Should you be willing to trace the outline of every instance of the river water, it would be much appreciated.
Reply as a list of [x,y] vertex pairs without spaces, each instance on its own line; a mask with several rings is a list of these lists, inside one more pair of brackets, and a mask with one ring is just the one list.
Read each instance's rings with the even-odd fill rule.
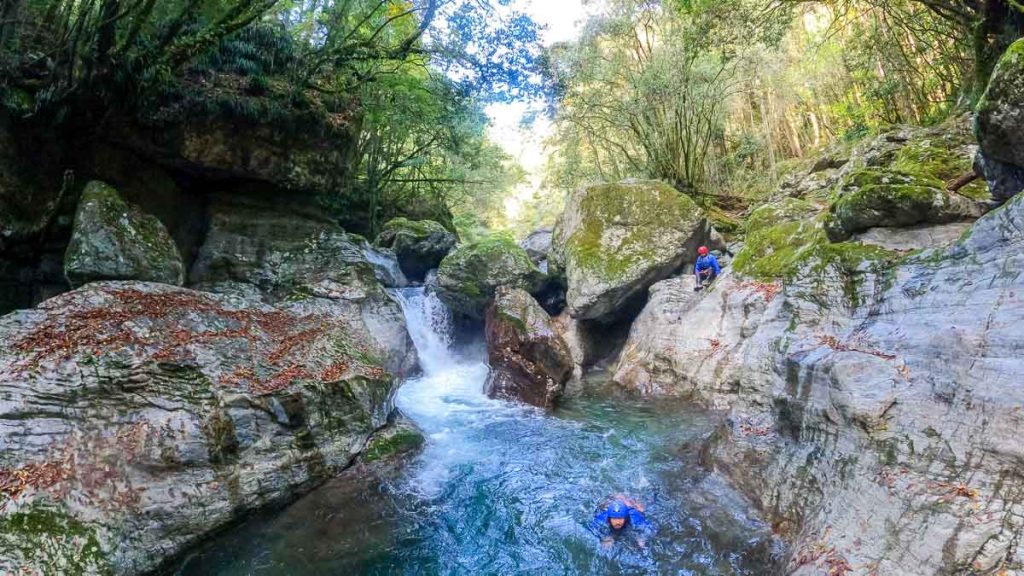
[[[599,372],[590,376],[581,395],[572,396],[551,413],[485,397],[482,390],[488,371],[482,346],[454,347],[445,307],[418,287],[395,292],[403,306],[424,373],[403,384],[396,401],[399,408],[421,428],[427,440],[421,453],[406,465],[366,474],[345,474],[283,510],[264,513],[212,541],[185,560],[176,573],[184,575],[447,574],[766,574],[778,550],[769,532],[746,503],[717,476],[701,472],[695,463],[697,449],[718,423],[719,415],[686,408],[675,402],[628,399],[605,384]],[[610,494],[622,492],[643,501],[658,532],[643,548],[626,538],[605,550],[587,527],[597,505]]]

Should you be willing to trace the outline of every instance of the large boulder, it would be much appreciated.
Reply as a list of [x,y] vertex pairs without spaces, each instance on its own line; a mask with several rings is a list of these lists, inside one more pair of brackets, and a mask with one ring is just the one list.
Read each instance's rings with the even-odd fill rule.
[[184,263],[175,243],[162,223],[156,218],[125,202],[114,188],[102,182],[92,181],[85,186],[80,197],[71,238],[65,253],[64,268],[68,280],[73,287],[97,280],[138,280],[180,285],[184,282]]
[[1018,166],[1024,166],[1024,39],[1015,42],[1000,59],[993,73],[987,89],[977,107],[977,132],[981,149],[987,157]]
[[374,242],[376,246],[392,250],[396,256],[402,271],[409,280],[416,282],[422,282],[429,271],[438,267],[441,261],[455,246],[457,242],[456,236],[439,223],[428,220],[415,221],[404,218],[395,218],[386,223],[383,229]]
[[530,233],[520,244],[530,257],[533,262],[539,265],[546,261],[552,244],[553,228],[542,228]]
[[496,290],[495,299],[487,311],[485,329],[491,371],[487,385],[487,394],[492,397],[515,399],[540,407],[552,407],[561,395],[573,369],[573,361],[569,348],[553,328],[550,318],[529,293],[521,289],[501,287]]
[[1024,40],[1018,40],[1010,47],[997,64],[986,91],[977,107],[976,132],[985,161],[982,166],[997,199],[1005,200],[1024,189]]
[[[650,301],[637,320],[615,372],[616,382],[643,393],[682,395],[729,412],[729,418],[704,450],[704,463],[727,476],[756,502],[791,545],[789,574],[819,574],[825,566],[850,566],[881,574],[1016,573],[1024,569],[1016,538],[1024,529],[1018,494],[1024,489],[1021,449],[1024,353],[1024,277],[1013,272],[1024,265],[1024,199],[1018,197],[978,220],[955,244],[877,266],[824,257],[841,244],[818,243],[782,284],[738,276],[739,265],[707,291],[694,295],[685,283],[672,280],[655,285]],[[755,253],[752,258],[776,258],[775,250]]]
[[379,360],[386,355],[372,335],[374,328],[357,316],[339,316],[331,299],[316,296],[271,307],[248,299],[140,282],[99,282],[46,301],[37,308],[0,317],[0,398],[0,573],[143,574],[256,508],[285,502],[338,473],[354,459],[373,432],[387,423],[398,381]]
[[568,281],[567,306],[570,314],[581,319],[613,320],[626,313],[652,284],[669,276],[694,259],[695,249],[709,239],[710,227],[701,209],[690,199],[666,184],[654,181],[626,181],[621,183],[593,185],[580,188],[572,194],[555,227],[551,253],[552,263],[565,273]]
[[980,203],[946,191],[944,183],[936,179],[917,174],[888,170],[862,169],[850,173],[841,184],[838,199],[831,207],[836,226],[829,232],[832,239],[843,239],[854,233],[875,227],[903,227],[926,223],[937,224],[978,219],[985,211],[985,206]]
[[414,369],[416,361],[415,349],[408,333],[401,307],[386,291],[378,278],[378,269],[368,261],[361,239],[347,234],[333,222],[299,208],[256,199],[221,195],[211,199],[208,234],[190,273],[190,280],[195,287],[212,292],[243,294],[267,303],[316,301],[323,305],[330,303],[332,313],[367,324],[381,351],[384,365],[395,374],[404,374]]
[[446,256],[438,269],[437,282],[438,296],[458,315],[476,320],[483,320],[486,308],[498,287],[507,286],[533,292],[542,284],[544,277],[523,249],[510,239],[498,234],[475,242],[461,245]]

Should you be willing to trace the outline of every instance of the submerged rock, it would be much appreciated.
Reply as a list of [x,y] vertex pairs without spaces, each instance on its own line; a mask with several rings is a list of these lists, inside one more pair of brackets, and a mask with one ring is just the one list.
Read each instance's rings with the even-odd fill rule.
[[498,287],[505,286],[522,289],[531,292],[537,290],[545,277],[530,259],[526,252],[511,239],[501,236],[494,236],[472,243],[460,245],[443,259],[438,270],[437,281],[438,295],[456,314],[473,319],[482,320],[487,306]]
[[141,282],[94,283],[44,302],[39,308],[0,317],[0,338],[7,344],[0,352],[0,483],[0,572],[108,573],[141,574],[158,568],[162,561],[197,543],[204,535],[261,506],[286,501],[330,477],[349,464],[373,432],[387,423],[397,382],[382,361],[387,355],[372,335],[376,328],[359,317],[339,315],[329,299],[316,298],[270,306],[247,299]]
[[529,293],[520,289],[501,287],[496,290],[494,301],[487,311],[485,330],[490,362],[492,370],[487,383],[487,394],[492,397],[510,398],[541,407],[552,407],[561,395],[573,369],[573,361],[569,348],[553,328],[551,319]]
[[428,271],[438,267],[441,261],[455,246],[457,241],[456,236],[439,223],[427,220],[414,221],[404,218],[396,218],[388,221],[374,242],[375,246],[391,249],[395,254],[405,276],[415,282],[422,282]]
[[598,319],[610,321],[628,312],[629,307],[654,283],[667,277],[695,258],[696,247],[708,241],[710,227],[700,208],[690,199],[666,184],[654,181],[628,181],[616,184],[605,184],[583,187],[573,193],[555,228],[551,253],[552,262],[565,273],[568,282],[567,303],[569,314],[580,319]]
[[731,410],[731,420],[705,452],[705,464],[726,474],[767,513],[794,547],[789,571],[800,574],[816,573],[804,560],[818,549],[836,565],[860,566],[881,574],[979,573],[1024,569],[1014,538],[1024,530],[1023,510],[1017,496],[1024,488],[1019,466],[1024,456],[1019,439],[1024,429],[1022,376],[1024,279],[1012,271],[1024,266],[1024,201],[1018,198],[977,221],[957,243],[879,267],[820,265],[816,255],[782,283],[758,281],[727,272],[711,289],[695,297],[681,281],[656,284],[651,299],[634,326],[614,377],[620,384],[644,393],[686,395],[708,405]]
[[158,219],[125,202],[114,188],[98,180],[87,183],[82,193],[75,218],[73,232],[65,254],[64,268],[67,279],[73,287],[99,280],[138,280],[180,285],[184,282],[184,264],[174,241]]

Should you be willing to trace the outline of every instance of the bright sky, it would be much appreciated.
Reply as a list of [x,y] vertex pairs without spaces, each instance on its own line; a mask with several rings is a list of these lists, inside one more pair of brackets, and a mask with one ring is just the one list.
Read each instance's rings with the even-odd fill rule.
[[[542,168],[547,155],[543,149],[543,141],[550,134],[552,127],[546,118],[538,118],[531,127],[521,128],[520,122],[529,109],[529,103],[521,102],[509,104],[493,104],[486,109],[491,122],[488,132],[489,136],[519,162],[528,173],[527,183],[519,187],[505,203],[506,213],[512,219],[518,213],[523,201],[531,197],[540,186]],[[546,45],[576,38],[588,12],[583,5],[583,0],[516,0],[513,4],[514,8],[529,15],[538,23],[546,27],[541,41]]]

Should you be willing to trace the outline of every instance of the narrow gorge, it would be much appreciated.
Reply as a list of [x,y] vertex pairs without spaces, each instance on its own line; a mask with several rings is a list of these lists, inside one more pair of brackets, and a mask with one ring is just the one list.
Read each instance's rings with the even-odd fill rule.
[[[815,143],[804,150],[796,133],[789,159],[754,161],[723,114],[707,112],[711,92],[664,130],[683,130],[683,118],[710,117],[705,154],[733,154],[719,164],[676,148],[666,158],[645,122],[664,121],[662,108],[633,109],[634,144],[607,126],[610,153],[593,147],[591,125],[572,115],[603,77],[572,77],[588,66],[607,73],[581,47],[591,41],[613,53],[609,34],[629,30],[629,65],[650,62],[670,42],[632,35],[651,21],[592,18],[578,40],[543,47],[550,58],[517,81],[550,80],[559,111],[580,133],[558,123],[543,185],[565,192],[549,203],[517,193],[527,180],[491,143],[466,77],[498,90],[508,82],[449,67],[447,81],[431,77],[447,45],[436,23],[469,47],[469,36],[530,47],[538,40],[520,18],[490,21],[468,4],[382,2],[361,14],[347,4],[210,3],[212,18],[186,2],[179,18],[162,15],[153,2],[54,3],[52,9],[0,8],[0,55],[18,52],[17,65],[0,62],[0,368],[0,575],[599,574],[1024,575],[1024,139],[1024,39],[1005,43],[977,91],[932,116],[860,126],[834,138],[820,134],[827,106],[809,115]],[[17,13],[74,23],[88,15],[97,27],[93,56],[52,56],[38,50],[44,34],[4,26]],[[642,502],[652,536],[602,542],[591,524],[603,501],[618,493]],[[685,39],[727,17],[715,7],[655,3],[601,8],[667,21]],[[123,71],[141,102],[112,105],[103,91],[81,93],[58,75],[114,86]],[[711,35],[700,48],[718,55],[701,65],[727,65],[739,40]],[[698,248],[715,256],[723,271],[703,289],[694,273]],[[482,214],[500,204],[542,212],[528,225]],[[686,86],[643,76],[636,84],[660,95]],[[1024,14],[1010,4],[1000,23],[1024,32]],[[817,33],[810,8],[783,23]],[[178,83],[150,93],[163,74]],[[689,65],[670,50],[671,70]],[[103,22],[121,22],[108,38]]]

